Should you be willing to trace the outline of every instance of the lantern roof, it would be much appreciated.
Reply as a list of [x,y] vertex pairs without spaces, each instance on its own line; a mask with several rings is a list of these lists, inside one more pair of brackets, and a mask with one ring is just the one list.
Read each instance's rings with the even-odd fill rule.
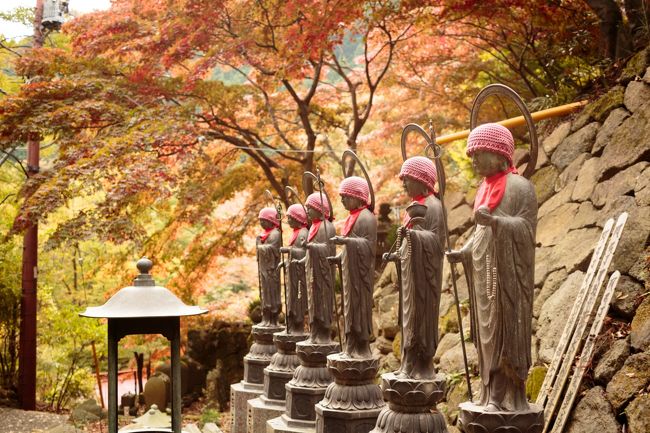
[[149,272],[153,265],[152,261],[143,256],[136,265],[140,273],[134,280],[133,285],[121,289],[106,301],[104,305],[96,307],[89,307],[80,315],[85,317],[98,318],[135,318],[188,316],[202,314],[208,311],[197,306],[189,306],[185,304],[169,290],[156,284]]

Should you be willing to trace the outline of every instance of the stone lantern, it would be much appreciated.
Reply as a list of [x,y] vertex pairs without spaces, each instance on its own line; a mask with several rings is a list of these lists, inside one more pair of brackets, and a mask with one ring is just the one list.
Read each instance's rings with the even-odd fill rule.
[[110,298],[104,305],[97,307],[89,307],[80,315],[86,317],[108,319],[108,433],[117,433],[118,420],[117,395],[118,342],[127,335],[140,334],[161,334],[171,342],[172,396],[172,432],[181,433],[181,376],[180,353],[180,317],[202,314],[208,311],[197,306],[187,306],[166,288],[157,286],[149,273],[153,263],[145,257],[136,262],[140,274],[134,280],[133,286],[123,288]]

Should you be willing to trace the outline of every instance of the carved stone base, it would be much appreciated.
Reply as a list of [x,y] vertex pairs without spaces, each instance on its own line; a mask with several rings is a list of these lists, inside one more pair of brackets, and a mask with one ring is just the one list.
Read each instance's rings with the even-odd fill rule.
[[276,352],[276,347],[273,341],[273,334],[282,331],[284,328],[280,326],[269,326],[255,325],[252,329],[252,334],[254,342],[250,349],[249,353],[244,358],[244,381],[249,383],[264,384],[264,369],[268,366],[271,361],[272,357]]
[[494,412],[489,412],[485,411],[485,407],[476,405],[470,402],[464,402],[459,405],[460,410],[459,415],[459,427],[466,433],[499,433],[503,432],[516,433],[541,433],[544,422],[543,408],[534,404],[529,404],[529,409],[525,411],[509,412],[500,411]]
[[267,421],[267,428],[266,433],[315,433],[315,421],[303,421],[292,419],[285,414],[284,414],[279,417]]
[[417,433],[421,432],[434,433],[447,433],[446,423],[443,415],[435,410],[435,406],[444,396],[446,382],[444,374],[439,374],[433,379],[415,379],[401,378],[392,373],[382,375],[382,388],[384,399],[388,400],[388,406],[383,409],[378,417],[376,425],[371,433]]
[[315,407],[316,413],[316,433],[368,433],[374,428],[378,417],[382,409],[362,410],[348,411],[325,409],[319,404]]
[[340,346],[336,343],[317,344],[306,341],[296,343],[296,352],[301,364],[296,368],[293,378],[285,385],[286,393],[287,417],[293,421],[314,423],[316,415],[314,407],[323,397],[327,388],[332,383],[332,377],[326,366],[327,362],[327,356],[340,350]]
[[334,377],[335,382],[329,385],[322,400],[315,406],[316,416],[316,433],[368,433],[374,428],[379,414],[385,405],[380,388],[374,382],[379,366],[379,358],[356,359],[349,358],[346,354],[339,353],[327,356],[327,365],[330,372]]
[[247,412],[248,414],[247,404],[248,400],[258,397],[263,393],[263,384],[252,384],[242,381],[231,385],[231,396],[230,400],[231,416],[231,433],[247,433]]
[[274,334],[273,340],[278,351],[272,356],[270,364],[264,370],[264,394],[267,398],[275,400],[285,400],[286,391],[285,386],[293,377],[295,369],[300,365],[299,359],[295,351],[297,342],[305,340],[308,336],[307,334],[287,334],[285,331]]
[[248,410],[247,415],[247,433],[266,433],[266,424],[268,420],[281,416],[286,410],[284,400],[277,400],[269,399],[262,395],[262,396],[252,399],[247,402],[247,406]]

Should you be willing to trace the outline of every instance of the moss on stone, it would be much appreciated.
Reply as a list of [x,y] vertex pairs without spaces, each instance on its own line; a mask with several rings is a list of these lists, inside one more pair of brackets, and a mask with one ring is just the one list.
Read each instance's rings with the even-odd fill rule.
[[589,109],[591,113],[591,117],[595,120],[601,123],[605,121],[610,112],[619,107],[623,106],[625,89],[621,86],[615,86],[597,100],[591,104],[590,103]]
[[448,312],[443,316],[440,317],[439,324],[439,333],[441,337],[448,333],[458,333],[459,329],[458,320],[455,308],[450,308]]
[[392,343],[393,353],[397,359],[401,359],[401,337],[402,339],[401,331],[399,331],[395,336]]
[[645,49],[637,53],[629,60],[620,76],[618,81],[624,84],[638,77],[642,77],[645,73],[646,69],[650,64],[650,48],[645,48]]
[[526,394],[529,401],[533,402],[536,400],[539,393],[545,377],[546,376],[547,368],[543,366],[534,366],[530,371],[526,383]]

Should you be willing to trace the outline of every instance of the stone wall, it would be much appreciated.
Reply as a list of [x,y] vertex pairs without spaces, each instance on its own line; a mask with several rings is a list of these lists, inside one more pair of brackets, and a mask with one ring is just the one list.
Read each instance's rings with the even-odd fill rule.
[[200,376],[200,380],[207,402],[221,411],[227,411],[230,397],[230,384],[239,382],[243,377],[243,359],[249,349],[249,338],[251,331],[251,325],[250,321],[234,322],[228,322],[216,319],[206,328],[188,330],[188,348],[186,354],[190,361],[198,366],[196,374]]
[[[643,51],[630,61],[618,85],[570,119],[566,119],[541,140],[537,170],[532,179],[537,191],[539,206],[537,237],[534,313],[533,360],[535,365],[543,367],[550,362],[602,228],[608,218],[615,218],[625,210],[629,217],[610,269],[622,273],[605,325],[598,340],[598,351],[583,383],[583,392],[569,420],[567,433],[622,431],[623,425],[628,433],[650,432],[650,303],[648,273],[650,254],[648,243],[650,232],[650,85],[649,52]],[[435,359],[439,367],[451,376],[447,402],[439,406],[450,424],[455,424],[457,403],[465,399],[466,386],[462,379],[463,363],[449,269],[446,263],[444,279],[445,289],[441,299],[440,342]],[[394,267],[388,267],[377,283],[375,293],[375,321],[378,337],[373,346],[375,351],[383,355],[383,370],[388,371],[399,365],[396,278]],[[458,248],[471,232],[472,194],[453,191],[446,196],[452,241]],[[461,275],[457,282],[462,301],[466,306],[468,294],[465,279]],[[468,343],[468,358],[472,369],[476,370],[476,350]],[[464,307],[463,330],[468,334],[467,311]]]

